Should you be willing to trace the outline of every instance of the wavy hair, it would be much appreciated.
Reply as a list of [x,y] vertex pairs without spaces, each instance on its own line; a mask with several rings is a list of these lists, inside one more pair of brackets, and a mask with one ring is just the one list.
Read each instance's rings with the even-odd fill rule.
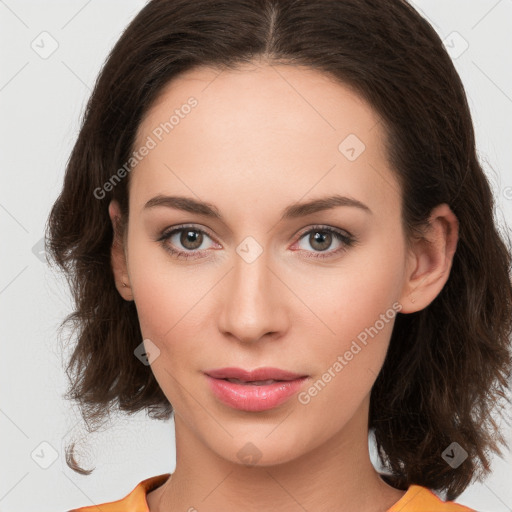
[[[115,408],[130,414],[145,409],[151,418],[170,419],[173,409],[150,370],[133,355],[142,339],[135,304],[123,300],[115,286],[110,257],[114,234],[107,210],[111,198],[119,201],[123,215],[121,228],[127,227],[129,174],[113,187],[101,187],[130,159],[138,126],[158,96],[176,75],[200,65],[229,70],[258,59],[271,64],[308,66],[354,89],[380,116],[385,127],[387,156],[401,186],[403,224],[408,241],[417,236],[434,206],[447,202],[459,220],[459,239],[448,281],[433,302],[419,312],[397,315],[386,359],[371,391],[369,426],[375,437],[379,459],[388,470],[390,483],[403,490],[413,483],[444,493],[452,501],[475,479],[482,479],[489,471],[488,451],[500,454],[499,444],[506,444],[492,414],[508,393],[512,361],[510,338],[512,319],[511,247],[509,233],[500,231],[494,217],[495,205],[491,189],[477,157],[473,125],[463,84],[439,36],[429,23],[403,0],[150,0],[136,16],[114,46],[102,68],[84,112],[79,134],[67,164],[62,190],[51,211],[46,228],[48,254],[66,274],[76,307],[60,326],[71,323],[77,336],[66,370],[70,383],[66,398],[78,402],[85,423],[93,430]],[[441,455],[455,441],[469,454],[458,468],[451,468]],[[73,470],[87,474],[75,461],[72,446],[65,459]]]

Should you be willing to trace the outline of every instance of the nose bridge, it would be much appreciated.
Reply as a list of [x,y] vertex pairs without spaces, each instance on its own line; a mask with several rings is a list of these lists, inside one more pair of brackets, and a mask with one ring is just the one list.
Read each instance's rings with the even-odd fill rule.
[[269,255],[267,251],[257,248],[253,240],[246,240],[239,245],[234,261],[234,267],[229,276],[229,285],[226,291],[227,295],[224,301],[224,308],[220,327],[224,332],[228,332],[242,341],[256,341],[267,333],[275,332],[282,329],[284,320],[282,303],[283,295],[281,291],[277,289],[279,283],[270,268]]

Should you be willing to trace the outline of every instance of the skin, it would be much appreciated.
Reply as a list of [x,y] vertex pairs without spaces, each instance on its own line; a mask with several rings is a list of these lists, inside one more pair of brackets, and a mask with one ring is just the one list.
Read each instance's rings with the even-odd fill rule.
[[[187,510],[214,511],[385,511],[405,494],[385,483],[374,469],[368,453],[368,413],[371,388],[384,361],[395,318],[389,321],[307,405],[299,402],[296,395],[280,406],[264,412],[243,412],[224,405],[209,391],[203,370],[230,366],[252,369],[268,365],[310,376],[305,390],[350,348],[352,341],[398,301],[402,315],[423,309],[438,295],[448,278],[458,237],[458,221],[446,203],[433,209],[425,238],[407,246],[401,222],[401,193],[384,151],[385,132],[377,114],[352,89],[310,69],[256,62],[233,71],[197,68],[175,78],[156,101],[140,125],[135,148],[142,146],[154,129],[193,95],[199,102],[130,173],[128,231],[123,239],[119,230],[112,246],[112,265],[118,290],[125,300],[135,300],[143,338],[150,339],[160,352],[150,367],[175,412],[176,469],[169,481],[147,495],[150,512]],[[357,199],[372,211],[343,206],[280,222],[284,207],[335,193]],[[145,203],[158,194],[184,196],[215,204],[225,221],[162,206],[144,210]],[[202,256],[188,261],[171,256],[157,239],[169,228],[185,223],[206,231],[201,243],[180,243],[180,232],[164,243]],[[313,225],[337,228],[354,236],[358,243],[334,254],[344,243],[335,238],[315,244]],[[352,162],[337,147],[350,134],[356,134],[367,148]],[[250,265],[235,250],[250,235],[264,251]],[[237,453],[252,442],[260,457],[254,465],[245,465]],[[114,227],[119,216],[118,203],[112,200],[108,209]],[[314,254],[328,256],[324,259],[307,258]]]

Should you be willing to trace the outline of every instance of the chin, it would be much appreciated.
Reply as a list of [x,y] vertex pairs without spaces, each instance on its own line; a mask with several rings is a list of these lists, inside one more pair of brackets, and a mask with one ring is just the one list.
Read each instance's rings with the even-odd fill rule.
[[283,431],[288,442],[276,434],[273,440],[269,439],[273,434],[265,438],[272,429],[266,430],[261,436],[241,436],[230,439],[227,446],[218,446],[214,449],[220,456],[232,463],[247,467],[258,467],[273,466],[287,463],[298,458],[304,453],[304,449],[298,451],[298,447],[304,447],[304,442],[296,441],[292,441],[288,431]]

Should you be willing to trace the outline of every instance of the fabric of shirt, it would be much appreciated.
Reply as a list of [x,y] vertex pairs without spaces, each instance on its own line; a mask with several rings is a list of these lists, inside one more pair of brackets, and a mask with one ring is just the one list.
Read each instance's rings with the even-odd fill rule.
[[[149,512],[149,509],[146,497],[149,493],[166,482],[171,474],[167,473],[148,478],[142,481],[127,495],[123,498],[119,500],[97,505],[86,506],[68,511],[69,512]],[[410,485],[406,492],[387,512],[476,512],[475,510],[453,502],[447,502],[443,501],[427,488],[417,485]]]

